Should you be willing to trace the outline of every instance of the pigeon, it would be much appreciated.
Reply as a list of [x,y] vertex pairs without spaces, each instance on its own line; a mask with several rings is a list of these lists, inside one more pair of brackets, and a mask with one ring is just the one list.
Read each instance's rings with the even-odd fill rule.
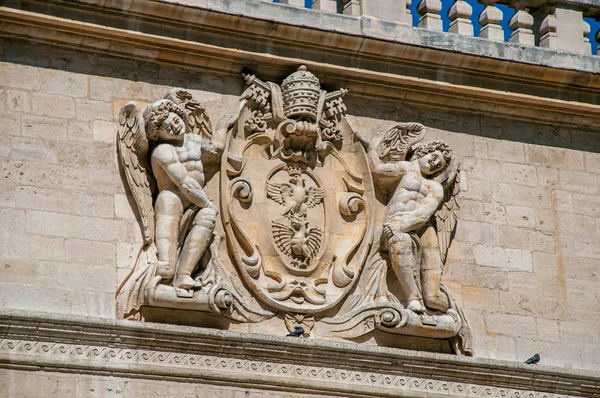
[[537,364],[540,360],[541,358],[539,354],[537,352],[535,355],[525,361],[526,364]]
[[294,331],[293,331],[286,336],[287,337],[301,337],[305,332],[305,330],[300,326],[294,326]]

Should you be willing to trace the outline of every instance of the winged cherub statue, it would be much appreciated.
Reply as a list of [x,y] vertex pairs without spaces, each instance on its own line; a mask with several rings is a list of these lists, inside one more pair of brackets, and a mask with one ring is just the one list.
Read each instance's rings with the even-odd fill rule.
[[[164,98],[147,106],[143,113],[133,101],[122,108],[119,120],[118,145],[119,158],[128,184],[137,205],[142,224],[145,245],[130,276],[124,283],[129,283],[128,290],[135,290],[134,285],[150,274],[159,275],[162,279],[161,283],[172,283],[178,295],[189,295],[190,290],[201,287],[191,276],[210,242],[218,213],[217,206],[209,200],[203,188],[206,182],[206,167],[219,165],[229,124],[223,128],[218,128],[214,133],[204,108],[183,89],[173,89]],[[154,265],[155,272],[148,271],[149,265]]]
[[460,169],[460,163],[453,158],[452,151],[448,144],[440,140],[419,143],[424,137],[424,127],[417,123],[406,123],[395,127],[387,131],[377,147],[373,147],[367,138],[356,132],[358,139],[366,150],[376,182],[376,186],[388,190],[387,210],[381,233],[381,250],[389,254],[391,266],[407,298],[406,308],[417,313],[424,313],[426,308],[436,311],[446,312],[450,306],[450,299],[442,287],[441,277],[451,236],[455,228],[458,212],[456,197],[459,190],[457,176]]

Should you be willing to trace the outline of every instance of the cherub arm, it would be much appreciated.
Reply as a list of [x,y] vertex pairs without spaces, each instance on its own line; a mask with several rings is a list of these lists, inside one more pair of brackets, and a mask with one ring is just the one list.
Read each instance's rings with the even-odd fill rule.
[[376,150],[368,139],[362,134],[353,130],[353,133],[364,148],[367,154],[372,171],[373,174],[385,177],[401,178],[404,174],[406,169],[405,164],[407,162],[400,162],[386,163],[382,162]]
[[179,160],[174,148],[170,145],[166,144],[162,144],[156,147],[152,155],[152,160],[153,168],[159,166],[174,184],[179,188],[186,198],[195,205],[201,208],[214,208],[216,211],[216,206],[210,202],[201,185],[189,175],[187,170]]

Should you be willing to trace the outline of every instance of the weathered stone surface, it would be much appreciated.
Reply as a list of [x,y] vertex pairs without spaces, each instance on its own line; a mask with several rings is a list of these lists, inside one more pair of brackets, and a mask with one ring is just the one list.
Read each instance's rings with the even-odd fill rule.
[[[522,361],[539,349],[543,364],[600,369],[600,357],[585,344],[597,340],[598,260],[600,256],[600,223],[597,200],[600,166],[597,131],[572,123],[562,129],[538,122],[534,109],[528,122],[498,118],[493,105],[481,104],[487,115],[471,115],[448,99],[447,108],[427,109],[424,98],[411,103],[411,94],[388,90],[383,98],[364,98],[352,91],[346,98],[352,126],[363,132],[373,128],[373,142],[394,123],[418,119],[430,132],[428,139],[444,139],[464,161],[460,192],[461,210],[456,240],[450,248],[447,281],[458,302],[463,306],[472,328],[476,356]],[[116,136],[118,111],[129,100],[137,100],[141,107],[163,95],[173,79],[203,101],[214,122],[236,107],[242,84],[240,79],[189,73],[176,68],[106,57],[95,61],[81,54],[48,46],[21,45],[22,55],[14,55],[14,44],[3,42],[2,58],[11,61],[0,64],[0,157],[2,173],[0,183],[0,248],[0,307],[115,318],[114,294],[119,282],[128,274],[141,245],[140,230],[116,163]],[[559,53],[519,50],[519,60],[532,59],[534,52],[541,62],[580,66],[584,59]],[[432,45],[449,46],[464,54],[470,41],[461,37],[450,43],[424,30],[410,37]],[[297,22],[345,27],[334,23],[335,14],[317,18],[308,10]],[[514,56],[518,46],[490,43],[492,52],[505,47],[507,57]],[[218,175],[206,187],[211,199],[219,196]],[[256,70],[275,80],[286,75],[279,69],[261,69]],[[411,53],[413,47],[399,49],[392,42],[382,52]],[[343,86],[332,73],[323,78],[329,88]],[[374,23],[369,33],[390,34],[394,31]],[[322,43],[346,43],[321,32]],[[566,70],[547,69],[550,74],[574,76]],[[542,89],[523,84],[522,91],[530,94]],[[237,7],[249,13],[257,12],[242,1]],[[70,394],[69,389],[48,389],[51,394]],[[440,94],[431,90],[427,95],[440,103]],[[106,381],[106,391],[122,384]],[[254,329],[264,333],[282,325]],[[269,201],[264,193],[256,194],[256,200]],[[81,383],[81,391],[87,391],[89,380]],[[328,166],[342,172],[339,164]],[[577,116],[584,126],[587,117]],[[364,344],[378,344],[374,338]],[[528,74],[518,79],[526,83]],[[341,235],[348,229],[337,228]],[[240,71],[232,67],[232,76]],[[276,6],[261,4],[257,8]]]

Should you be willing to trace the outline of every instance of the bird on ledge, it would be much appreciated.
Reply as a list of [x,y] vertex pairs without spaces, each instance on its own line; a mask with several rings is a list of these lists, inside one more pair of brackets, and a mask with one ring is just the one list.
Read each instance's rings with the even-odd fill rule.
[[302,337],[302,336],[305,332],[305,330],[300,326],[294,326],[294,330],[285,337]]

